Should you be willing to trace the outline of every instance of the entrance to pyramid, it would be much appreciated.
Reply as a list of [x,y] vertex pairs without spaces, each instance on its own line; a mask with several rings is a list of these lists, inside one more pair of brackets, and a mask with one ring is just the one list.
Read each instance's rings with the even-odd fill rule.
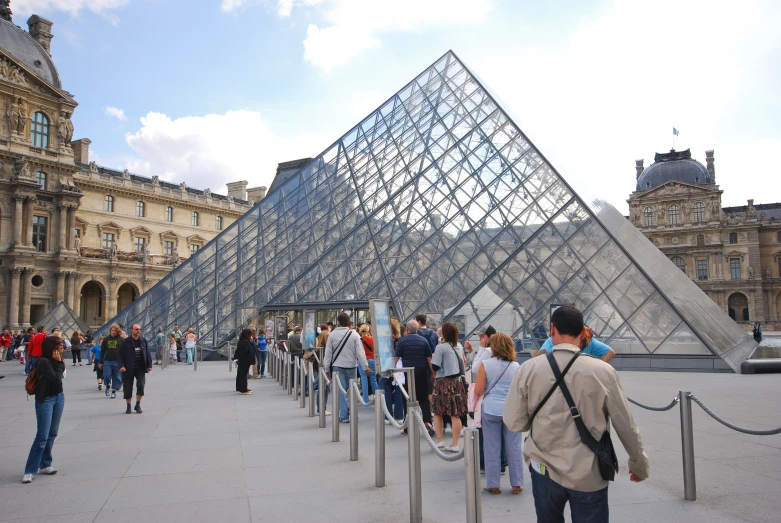
[[387,300],[401,324],[423,313],[436,322],[454,321],[465,339],[473,338],[478,327],[490,325],[512,337],[522,358],[547,340],[552,306],[571,303],[581,310],[594,335],[618,353],[611,363],[621,369],[737,371],[757,344],[608,202],[582,198],[541,153],[455,53],[447,52],[302,168],[273,184],[265,198],[108,323],[141,322],[148,337],[158,328],[193,327],[203,344],[219,351],[247,321],[238,311],[253,310],[259,323],[281,314],[294,326],[305,308],[320,311],[317,322],[332,321],[336,310],[349,309],[359,316],[364,309],[355,304],[373,299]]

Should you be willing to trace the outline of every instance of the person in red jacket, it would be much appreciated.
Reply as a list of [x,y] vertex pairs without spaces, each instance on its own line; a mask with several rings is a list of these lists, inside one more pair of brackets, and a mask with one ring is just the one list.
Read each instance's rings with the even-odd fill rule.
[[29,374],[31,368],[32,368],[36,365],[37,361],[42,355],[42,345],[43,341],[47,336],[44,326],[39,326],[35,335],[31,338],[25,358],[26,363],[25,366],[25,375]]
[[11,348],[11,344],[13,339],[10,333],[7,329],[4,329],[0,338],[0,362],[7,361],[7,355]]

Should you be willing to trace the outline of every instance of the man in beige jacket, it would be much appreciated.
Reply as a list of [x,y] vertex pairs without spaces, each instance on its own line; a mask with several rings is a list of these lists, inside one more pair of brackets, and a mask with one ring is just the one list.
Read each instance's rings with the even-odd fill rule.
[[[609,522],[608,483],[600,475],[596,456],[582,441],[564,396],[558,387],[531,421],[532,414],[557,381],[546,357],[537,357],[524,363],[514,377],[503,411],[504,422],[511,431],[530,432],[523,445],[523,453],[530,470],[538,522],[564,522],[564,507],[569,502],[573,522]],[[629,474],[632,481],[638,482],[648,478],[649,464],[640,435],[615,369],[601,360],[585,355],[580,355],[563,378],[589,432],[598,442],[611,421],[615,431],[629,455]],[[551,319],[551,333],[554,345],[553,356],[562,372],[576,353],[580,351],[580,336],[584,326],[582,313],[573,307],[564,306],[555,311]]]

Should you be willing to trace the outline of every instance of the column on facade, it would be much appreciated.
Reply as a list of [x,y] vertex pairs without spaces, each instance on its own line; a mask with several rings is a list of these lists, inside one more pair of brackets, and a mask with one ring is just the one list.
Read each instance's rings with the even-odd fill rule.
[[75,229],[75,222],[76,206],[69,206],[67,216],[67,233],[66,231],[67,239],[67,249],[74,249],[75,247],[74,239]]
[[33,268],[25,268],[22,274],[21,285],[22,297],[19,318],[20,324],[29,325],[30,321],[31,295],[32,284],[31,283]]
[[24,220],[23,209],[24,197],[16,195],[13,196],[14,204],[13,225],[12,223],[13,233],[13,244],[17,245],[21,245],[22,241],[22,232]]
[[8,324],[14,326],[19,325],[19,311],[20,297],[19,293],[20,287],[20,279],[23,269],[21,268],[9,268],[10,276],[10,282],[8,298],[9,298],[8,317]]
[[110,279],[110,283],[108,287],[108,293],[106,305],[107,316],[104,321],[107,321],[116,316],[117,312],[117,297],[116,283],[118,282],[119,278],[113,275]]
[[66,272],[57,271],[55,275],[57,279],[56,288],[56,294],[55,298],[57,304],[66,300],[65,292],[65,288]]
[[63,301],[65,301],[68,306],[72,308],[72,303],[70,300],[72,293],[72,289],[74,282],[70,272],[64,272],[63,276],[65,280],[65,292],[63,297]]
[[25,233],[26,235],[24,244],[28,246],[32,246],[33,232],[33,221],[34,207],[35,197],[25,197],[25,205],[27,209],[25,216]]
[[78,272],[69,272],[67,277],[71,280],[70,287],[70,291],[68,295],[68,304],[75,312],[77,309],[76,299],[77,291],[77,282]]
[[60,251],[67,249],[67,243],[68,217],[68,207],[64,204],[59,206],[59,239],[58,246]]

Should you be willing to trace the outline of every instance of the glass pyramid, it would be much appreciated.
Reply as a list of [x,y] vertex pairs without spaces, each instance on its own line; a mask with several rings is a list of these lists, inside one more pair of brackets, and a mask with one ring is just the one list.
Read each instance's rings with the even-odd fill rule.
[[536,348],[545,339],[552,305],[570,302],[580,308],[598,337],[641,368],[656,366],[651,360],[683,358],[678,367],[706,368],[724,360],[734,370],[753,348],[753,341],[610,205],[597,200],[588,206],[553,168],[453,52],[447,53],[284,183],[280,184],[241,218],[107,324],[140,322],[149,338],[157,328],[194,327],[202,343],[217,348],[234,335],[247,309],[302,309],[337,303],[361,303],[371,298],[388,298],[401,321],[422,312],[458,324],[468,338],[480,324],[490,324],[515,338],[519,347]]
[[54,328],[59,328],[62,333],[68,337],[70,337],[76,329],[82,334],[90,329],[86,322],[79,317],[64,301],[61,301],[40,320],[35,324],[44,326],[50,334]]

